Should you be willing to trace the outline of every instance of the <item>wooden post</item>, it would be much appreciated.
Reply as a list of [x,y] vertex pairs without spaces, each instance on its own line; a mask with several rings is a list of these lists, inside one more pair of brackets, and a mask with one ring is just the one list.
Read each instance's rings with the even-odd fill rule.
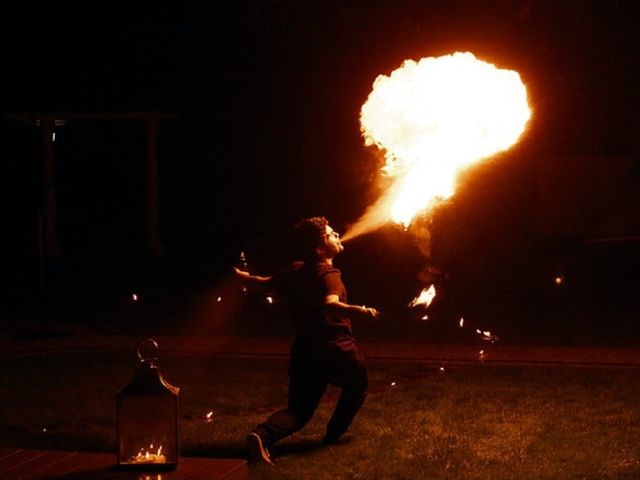
[[148,232],[147,241],[150,252],[155,255],[160,255],[163,250],[159,235],[159,201],[158,178],[158,143],[159,117],[153,114],[145,118],[145,122],[147,137],[147,222]]
[[55,121],[53,116],[47,115],[41,117],[43,152],[42,189],[41,204],[43,236],[43,258],[59,257],[60,253],[57,242],[56,227],[56,210],[54,148],[54,131]]
[[[62,114],[36,114],[36,124],[42,126],[44,158],[43,169],[43,190],[41,198],[42,249],[42,258],[60,257],[56,234],[56,209],[54,179],[54,143],[53,136],[56,119],[61,122],[68,119],[79,120],[99,119],[112,120],[143,120],[145,124],[147,143],[146,181],[147,185],[147,244],[150,251],[154,254],[159,255],[164,251],[159,236],[159,212],[158,165],[158,132],[161,119],[176,119],[176,114],[164,112],[122,112],[116,113],[102,112],[88,113],[79,112]],[[0,114],[0,120],[32,124],[35,117],[31,114]]]

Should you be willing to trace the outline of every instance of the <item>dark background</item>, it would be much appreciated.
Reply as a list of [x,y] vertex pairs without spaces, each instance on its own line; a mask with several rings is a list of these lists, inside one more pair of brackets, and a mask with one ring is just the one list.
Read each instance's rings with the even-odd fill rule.
[[[528,89],[533,118],[521,142],[510,151],[467,172],[455,197],[435,211],[429,222],[430,238],[391,226],[353,241],[338,261],[354,302],[379,305],[387,321],[362,328],[365,334],[411,336],[418,332],[433,340],[465,340],[453,327],[461,314],[471,323],[500,332],[505,340],[574,343],[624,342],[640,336],[636,326],[640,222],[638,212],[640,175],[637,78],[639,35],[632,1],[403,1],[222,1],[205,8],[157,5],[141,7],[34,5],[6,7],[1,19],[2,113],[156,111],[176,112],[176,119],[163,122],[160,133],[160,235],[165,251],[160,257],[149,254],[146,243],[145,190],[145,140],[143,124],[132,121],[70,121],[55,131],[56,191],[61,258],[46,261],[46,311],[62,314],[99,308],[121,315],[107,321],[132,326],[128,299],[135,290],[146,298],[148,315],[158,319],[197,310],[182,327],[195,330],[204,315],[223,315],[202,306],[227,288],[228,272],[243,249],[254,272],[267,274],[287,260],[286,230],[299,218],[326,214],[341,232],[376,199],[380,155],[362,144],[357,117],[377,75],[388,74],[405,60],[469,50],[482,59],[519,72]],[[4,121],[0,145],[3,216],[3,309],[9,317],[42,313],[43,297],[39,288],[37,214],[42,202],[40,129]],[[436,282],[440,291],[427,322],[417,320],[424,312],[409,311],[405,305],[426,283]],[[264,334],[283,332],[258,298],[258,312],[243,319],[268,318],[268,322],[247,329]]]

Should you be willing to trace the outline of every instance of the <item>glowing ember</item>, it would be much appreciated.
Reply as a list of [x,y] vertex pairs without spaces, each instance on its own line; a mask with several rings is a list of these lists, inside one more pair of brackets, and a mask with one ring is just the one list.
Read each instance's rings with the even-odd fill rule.
[[391,386],[395,386],[396,384],[396,382],[391,382]]
[[207,422],[211,422],[213,420],[214,412],[215,411],[209,411],[205,416],[205,421]]
[[344,241],[374,229],[389,221],[403,224],[407,227],[417,213],[426,211],[438,202],[451,196],[455,190],[457,176],[465,167],[510,148],[522,134],[531,115],[526,89],[517,72],[497,68],[492,64],[476,59],[473,54],[458,52],[447,56],[423,58],[418,61],[407,60],[389,75],[379,75],[373,83],[373,89],[361,110],[360,120],[365,146],[374,145],[385,152],[386,162],[382,172],[389,177],[390,183],[384,195],[343,237]]
[[267,303],[272,304],[273,304],[274,301],[273,298],[274,297],[268,296],[266,298]]
[[218,303],[222,301],[222,297],[221,296],[217,297],[217,300],[216,300]]
[[565,279],[561,276],[556,276],[554,280],[555,284],[559,286],[563,284],[564,280]]
[[428,315],[425,315],[421,317],[421,320],[425,321],[429,319]]
[[131,297],[134,302],[138,301],[139,298],[137,294],[133,293]]
[[459,321],[459,326],[461,329],[464,325],[464,318],[461,317]]
[[424,288],[418,296],[411,301],[408,305],[411,308],[421,305],[425,307],[429,307],[436,295],[436,290],[433,284],[429,288]]

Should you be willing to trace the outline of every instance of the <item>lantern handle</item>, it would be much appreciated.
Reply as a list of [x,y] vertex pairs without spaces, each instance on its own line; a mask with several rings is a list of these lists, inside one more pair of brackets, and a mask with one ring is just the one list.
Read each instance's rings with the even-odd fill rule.
[[159,348],[158,344],[155,340],[151,338],[147,338],[139,343],[137,347],[137,354],[142,364],[147,363],[151,365],[155,365],[158,359],[159,353]]

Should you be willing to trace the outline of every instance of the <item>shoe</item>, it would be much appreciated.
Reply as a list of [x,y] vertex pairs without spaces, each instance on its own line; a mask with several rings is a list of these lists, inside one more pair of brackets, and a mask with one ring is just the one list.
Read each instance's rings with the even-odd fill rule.
[[269,452],[266,447],[264,447],[262,439],[257,433],[252,432],[247,435],[246,440],[246,445],[249,455],[249,459],[251,463],[265,463],[271,465],[275,465],[271,459]]

